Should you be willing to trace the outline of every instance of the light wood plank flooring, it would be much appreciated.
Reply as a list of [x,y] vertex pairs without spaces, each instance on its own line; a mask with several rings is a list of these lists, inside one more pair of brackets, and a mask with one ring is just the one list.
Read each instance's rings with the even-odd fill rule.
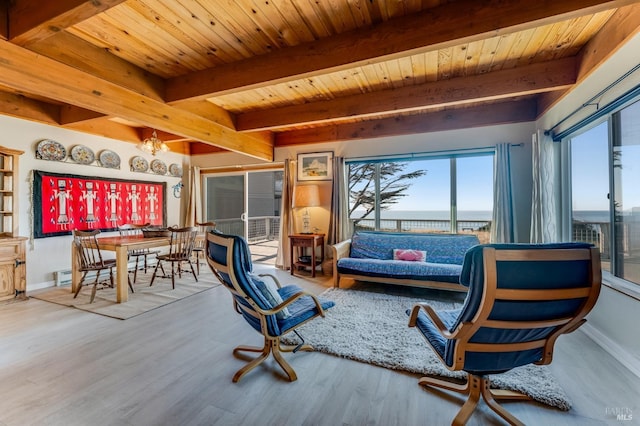
[[[24,302],[0,305],[0,426],[49,425],[376,425],[448,425],[458,410],[462,401],[459,395],[421,389],[417,384],[418,377],[320,353],[285,354],[298,374],[298,382],[287,383],[272,361],[248,374],[236,385],[230,379],[244,361],[234,358],[231,350],[238,344],[261,344],[261,339],[232,309],[230,297],[224,288],[218,287],[125,321],[113,319],[33,299]],[[573,401],[574,409],[564,412],[532,402],[505,403],[512,413],[529,425],[588,425],[619,424],[611,410],[619,408],[632,410],[633,420],[621,424],[640,424],[640,380],[591,341],[580,330],[559,340],[552,371]],[[316,294],[331,286],[330,278],[319,275],[315,280],[290,277],[288,273],[277,271],[283,282],[296,281]],[[469,425],[492,425],[503,423],[483,404],[470,420]],[[412,296],[429,290],[411,289]]]

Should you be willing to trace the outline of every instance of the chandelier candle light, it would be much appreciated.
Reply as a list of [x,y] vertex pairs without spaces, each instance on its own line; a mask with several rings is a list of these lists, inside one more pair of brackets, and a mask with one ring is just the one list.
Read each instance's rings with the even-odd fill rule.
[[162,151],[160,152],[165,152],[169,151],[169,147],[162,141],[158,138],[155,128],[150,138],[145,138],[140,145],[140,149],[146,152],[151,153],[151,155],[155,156],[157,152]]
[[320,205],[319,190],[317,185],[303,185],[295,187],[293,196],[292,205],[293,208],[305,208],[302,216],[303,226],[303,230],[302,234],[311,234],[310,227],[310,217],[308,209],[310,207],[316,207]]

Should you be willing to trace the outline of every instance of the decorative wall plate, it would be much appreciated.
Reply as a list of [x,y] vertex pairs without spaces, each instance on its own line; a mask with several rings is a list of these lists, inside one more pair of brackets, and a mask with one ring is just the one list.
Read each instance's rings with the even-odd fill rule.
[[99,156],[99,160],[101,165],[106,168],[110,168],[119,169],[121,161],[119,155],[114,152],[110,150],[105,149],[100,152]]
[[132,157],[130,161],[131,171],[138,172],[144,172],[148,171],[149,167],[147,160],[142,157],[138,156],[134,156],[136,157]]
[[165,163],[158,159],[156,159],[151,162],[151,171],[156,174],[161,175],[165,175],[167,172],[167,167]]
[[73,161],[80,164],[87,165],[93,163],[95,160],[95,155],[92,150],[87,147],[83,145],[75,145],[71,150],[70,154]]
[[169,166],[169,172],[171,175],[172,176],[178,177],[182,177],[183,171],[182,173],[182,169],[179,164],[174,163]]
[[66,157],[67,153],[65,148],[58,142],[48,139],[44,139],[38,143],[36,150],[36,158],[47,160],[56,161],[63,161]]

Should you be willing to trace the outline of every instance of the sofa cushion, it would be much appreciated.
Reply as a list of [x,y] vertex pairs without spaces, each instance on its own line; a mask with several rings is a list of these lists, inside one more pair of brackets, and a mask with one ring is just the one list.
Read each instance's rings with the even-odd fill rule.
[[464,259],[464,255],[469,248],[480,243],[476,235],[463,235],[416,233],[399,233],[368,231],[360,231],[353,234],[351,241],[350,258],[389,260],[393,260],[393,250],[399,248],[426,251],[428,262],[435,263],[457,264],[461,265]]
[[391,260],[369,259],[342,258],[337,261],[338,274],[350,274],[375,277],[381,277],[396,278],[429,281],[439,281],[455,283],[459,283],[459,276],[462,269],[462,265],[446,264],[438,264],[427,262],[411,262]]

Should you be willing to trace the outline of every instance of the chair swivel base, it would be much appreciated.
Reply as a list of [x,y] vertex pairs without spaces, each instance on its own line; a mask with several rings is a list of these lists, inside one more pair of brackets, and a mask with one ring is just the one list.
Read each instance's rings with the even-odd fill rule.
[[265,342],[263,347],[240,345],[233,350],[233,354],[237,356],[240,352],[248,352],[257,353],[261,354],[235,373],[232,380],[236,384],[245,374],[252,370],[263,362],[272,354],[278,364],[286,374],[291,382],[297,380],[297,376],[295,372],[288,362],[282,356],[282,352],[291,352],[299,350],[308,351],[313,351],[313,347],[307,344],[299,346],[280,345],[280,338],[265,338]]
[[466,401],[454,419],[451,425],[464,425],[468,420],[475,409],[481,396],[490,408],[510,424],[519,426],[524,424],[520,421],[497,402],[496,399],[507,400],[532,400],[529,396],[517,392],[505,390],[490,389],[490,379],[487,377],[468,374],[467,382],[463,384],[459,384],[444,380],[430,377],[424,377],[419,380],[418,384],[422,386],[431,386],[469,395]]

